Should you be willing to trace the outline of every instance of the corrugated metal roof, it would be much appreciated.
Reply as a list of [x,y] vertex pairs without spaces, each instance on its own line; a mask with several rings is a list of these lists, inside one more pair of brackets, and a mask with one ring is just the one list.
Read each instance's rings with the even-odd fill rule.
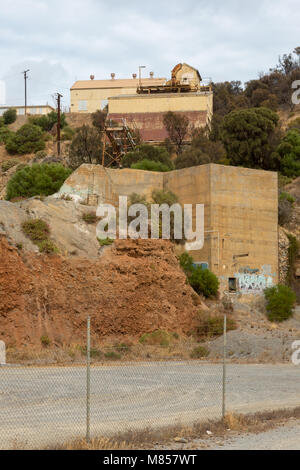
[[[71,88],[71,90],[78,89],[94,89],[101,88],[133,88],[139,86],[139,78],[135,79],[131,78],[132,79],[120,79],[98,80],[79,80],[75,82]],[[166,83],[166,78],[141,78],[141,86],[158,85],[162,85]]]

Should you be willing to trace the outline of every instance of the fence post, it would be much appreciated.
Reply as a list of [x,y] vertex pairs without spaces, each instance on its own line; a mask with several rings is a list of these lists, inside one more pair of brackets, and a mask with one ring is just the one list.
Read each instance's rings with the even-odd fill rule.
[[87,320],[87,336],[86,357],[87,361],[86,378],[86,441],[89,442],[90,440],[90,317],[88,317]]
[[223,383],[222,392],[223,390],[222,397],[222,416],[224,420],[225,414],[225,409],[226,389],[226,343],[227,337],[226,339],[227,331],[227,318],[225,313],[224,317],[224,321],[223,338]]

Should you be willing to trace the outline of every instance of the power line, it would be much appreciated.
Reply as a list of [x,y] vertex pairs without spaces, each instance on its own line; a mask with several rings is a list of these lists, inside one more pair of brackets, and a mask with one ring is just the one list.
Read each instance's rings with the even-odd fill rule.
[[27,77],[28,79],[27,74],[30,70],[31,69],[28,69],[22,72],[24,75],[25,92],[25,115],[27,115]]

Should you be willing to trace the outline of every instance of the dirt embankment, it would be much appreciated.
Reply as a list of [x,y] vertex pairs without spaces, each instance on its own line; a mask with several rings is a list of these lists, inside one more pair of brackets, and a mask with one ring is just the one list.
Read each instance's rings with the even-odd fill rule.
[[1,236],[0,243],[0,337],[10,346],[19,348],[27,345],[41,347],[41,335],[47,335],[54,345],[85,344],[86,319],[89,314],[92,318],[93,336],[101,338],[112,336],[120,339],[125,336],[138,337],[145,332],[150,332],[159,328],[180,333],[187,333],[193,326],[194,317],[199,308],[195,304],[195,296],[178,264],[171,243],[166,241],[138,240],[119,240],[111,247],[105,249],[103,255],[96,261],[85,259],[68,259],[57,255],[47,256],[19,250],[8,244],[6,237]]

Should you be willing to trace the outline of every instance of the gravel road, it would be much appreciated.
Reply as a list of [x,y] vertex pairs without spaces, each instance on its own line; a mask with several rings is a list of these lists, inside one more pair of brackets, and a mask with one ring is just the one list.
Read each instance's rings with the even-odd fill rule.
[[[222,365],[205,363],[196,361],[187,362],[141,363],[106,366],[93,366],[91,370],[91,435],[123,430],[133,427],[156,426],[221,416],[222,398]],[[8,366],[0,368],[0,448],[23,447],[38,447],[85,435],[86,401],[86,372],[84,367],[35,367]],[[300,368],[292,365],[265,365],[229,364],[227,368],[227,382],[226,395],[227,409],[231,411],[247,412],[296,406],[300,405]]]
[[247,434],[235,437],[231,439],[225,440],[223,446],[211,446],[210,449],[217,450],[300,450],[300,423],[296,424],[293,422],[268,431],[256,434]]

